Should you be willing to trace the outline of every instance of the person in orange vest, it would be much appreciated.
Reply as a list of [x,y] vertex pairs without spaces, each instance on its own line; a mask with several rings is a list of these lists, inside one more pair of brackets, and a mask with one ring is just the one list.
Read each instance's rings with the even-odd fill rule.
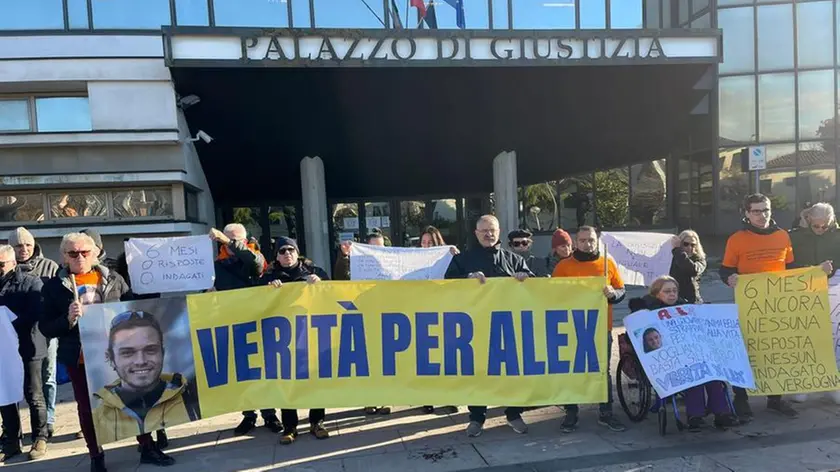
[[[606,366],[609,366],[612,349],[612,305],[620,303],[626,295],[625,288],[615,261],[599,253],[599,237],[595,228],[590,226],[581,226],[576,233],[576,246],[571,257],[561,260],[556,266],[551,277],[577,277],[606,276],[606,282],[603,292],[608,302],[608,350]],[[615,416],[612,410],[613,400],[611,376],[607,367],[607,374],[608,402],[600,404],[599,410],[598,423],[616,432],[623,432],[626,428]],[[563,432],[571,432],[577,427],[579,409],[578,405],[565,405],[566,414],[561,424]]]

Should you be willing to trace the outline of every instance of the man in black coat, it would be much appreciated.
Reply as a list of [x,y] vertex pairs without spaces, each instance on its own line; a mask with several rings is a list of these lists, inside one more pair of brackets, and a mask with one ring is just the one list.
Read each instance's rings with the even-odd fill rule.
[[[534,275],[522,257],[502,249],[499,241],[500,233],[500,227],[498,219],[492,215],[484,215],[477,221],[475,233],[481,247],[461,253],[452,260],[446,278],[477,278],[483,285],[488,277],[514,277],[521,282]],[[470,422],[467,428],[467,434],[471,437],[477,437],[482,433],[486,415],[487,406],[469,406],[470,414]],[[527,432],[527,424],[521,419],[522,407],[507,407],[505,412],[509,426],[517,433],[522,434]]]
[[[41,292],[43,284],[40,278],[33,275],[27,275],[21,268],[17,266],[15,252],[12,246],[4,245],[0,247],[0,306],[5,306],[18,317],[12,322],[18,336],[20,356],[24,364],[24,396],[29,406],[32,446],[28,456],[32,460],[43,458],[46,453],[48,432],[47,427],[47,413],[42,381],[42,364],[47,352],[47,341],[37,328],[38,319],[41,312]],[[17,403],[0,407],[6,437],[0,456],[0,463],[21,453],[21,422]]]

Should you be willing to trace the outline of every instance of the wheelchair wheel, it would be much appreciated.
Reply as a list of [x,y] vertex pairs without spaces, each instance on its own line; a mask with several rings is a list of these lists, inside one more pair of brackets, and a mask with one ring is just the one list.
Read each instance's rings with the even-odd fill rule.
[[651,397],[651,387],[649,382],[645,375],[641,365],[635,356],[625,355],[619,361],[616,374],[617,392],[620,403],[624,411],[632,422],[641,422],[647,415],[650,407]]
[[667,408],[664,404],[658,411],[658,421],[659,431],[660,435],[665,436],[667,429]]

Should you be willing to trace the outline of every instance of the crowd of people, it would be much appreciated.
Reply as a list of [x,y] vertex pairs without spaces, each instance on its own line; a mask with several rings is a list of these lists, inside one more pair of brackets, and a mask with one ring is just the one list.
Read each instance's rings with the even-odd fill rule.
[[[124,254],[115,260],[107,257],[100,236],[94,231],[66,234],[60,244],[60,264],[45,257],[32,234],[23,227],[10,232],[7,245],[0,246],[0,306],[7,306],[17,317],[13,324],[19,339],[19,353],[23,363],[25,399],[30,413],[31,439],[30,460],[43,458],[55,429],[56,363],[66,366],[77,404],[81,433],[90,455],[92,472],[106,471],[104,453],[97,441],[78,326],[86,305],[144,298],[133,293]],[[462,252],[452,247],[453,258],[445,277],[476,279],[479,284],[492,277],[513,277],[522,282],[532,277],[606,276],[603,293],[609,305],[607,337],[610,355],[612,342],[612,307],[626,299],[625,288],[615,261],[600,251],[599,232],[592,226],[581,226],[571,233],[559,228],[552,234],[549,258],[531,256],[532,233],[517,229],[509,233],[507,248],[501,243],[499,221],[490,214],[478,219],[475,230],[478,247]],[[770,199],[757,193],[744,199],[742,228],[728,239],[719,273],[722,280],[734,289],[740,275],[819,265],[830,277],[835,273],[834,260],[840,260],[840,234],[832,206],[822,202],[803,210],[799,226],[786,232],[773,221]],[[215,291],[234,290],[263,285],[279,287],[289,283],[318,283],[329,279],[326,271],[302,255],[295,239],[281,237],[276,241],[272,258],[268,261],[240,223],[230,223],[222,230],[212,229],[209,237],[219,245],[215,266]],[[699,279],[707,269],[706,255],[697,233],[688,229],[672,239],[673,259],[669,274],[663,274],[651,286],[648,295],[628,301],[631,311],[703,302]],[[750,421],[753,416],[745,389],[734,388],[734,411],[730,411],[723,382],[713,382],[685,391],[689,431],[702,429],[707,412],[714,413],[714,425],[723,428]],[[1,406],[3,431],[0,463],[22,453],[22,426],[17,404]],[[267,429],[279,435],[280,444],[293,444],[298,436],[299,413],[292,409],[265,409],[259,413]],[[163,451],[169,443],[165,432],[136,431],[141,463],[167,467],[176,461]],[[612,376],[608,371],[608,400],[598,408],[597,423],[617,433],[626,429],[613,412]],[[351,241],[341,243],[332,275],[338,280],[350,280]],[[331,436],[324,424],[326,409],[314,408],[308,412],[309,433],[319,440]],[[472,438],[481,435],[486,418],[487,406],[471,405],[466,433]],[[124,404],[154,405],[160,398],[134,398],[130,389],[110,389],[108,393]],[[528,431],[520,406],[505,407],[507,424],[520,435]],[[574,432],[579,420],[579,405],[564,405],[565,415],[559,426],[563,432]],[[767,409],[788,417],[797,417],[796,409],[776,395],[767,398]],[[420,237],[421,247],[446,246],[440,231],[428,226]],[[257,427],[257,412],[245,411],[233,434],[245,435]],[[382,232],[372,231],[365,240],[368,245],[385,245]],[[371,415],[388,415],[390,406],[368,406],[363,411]],[[645,333],[645,343],[656,344],[655,333]],[[423,410],[430,414],[437,408],[428,404]],[[444,406],[446,412],[456,411],[454,406]]]

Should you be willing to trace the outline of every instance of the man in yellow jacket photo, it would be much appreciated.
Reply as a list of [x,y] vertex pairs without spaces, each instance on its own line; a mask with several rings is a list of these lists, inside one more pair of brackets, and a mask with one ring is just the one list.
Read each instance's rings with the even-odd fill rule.
[[186,381],[180,373],[162,373],[165,354],[162,331],[158,322],[151,313],[140,311],[128,311],[118,315],[112,320],[106,357],[119,379],[101,388],[94,396],[101,402],[92,412],[98,441],[102,444],[199,419],[197,401],[185,401],[185,396],[191,397]]

